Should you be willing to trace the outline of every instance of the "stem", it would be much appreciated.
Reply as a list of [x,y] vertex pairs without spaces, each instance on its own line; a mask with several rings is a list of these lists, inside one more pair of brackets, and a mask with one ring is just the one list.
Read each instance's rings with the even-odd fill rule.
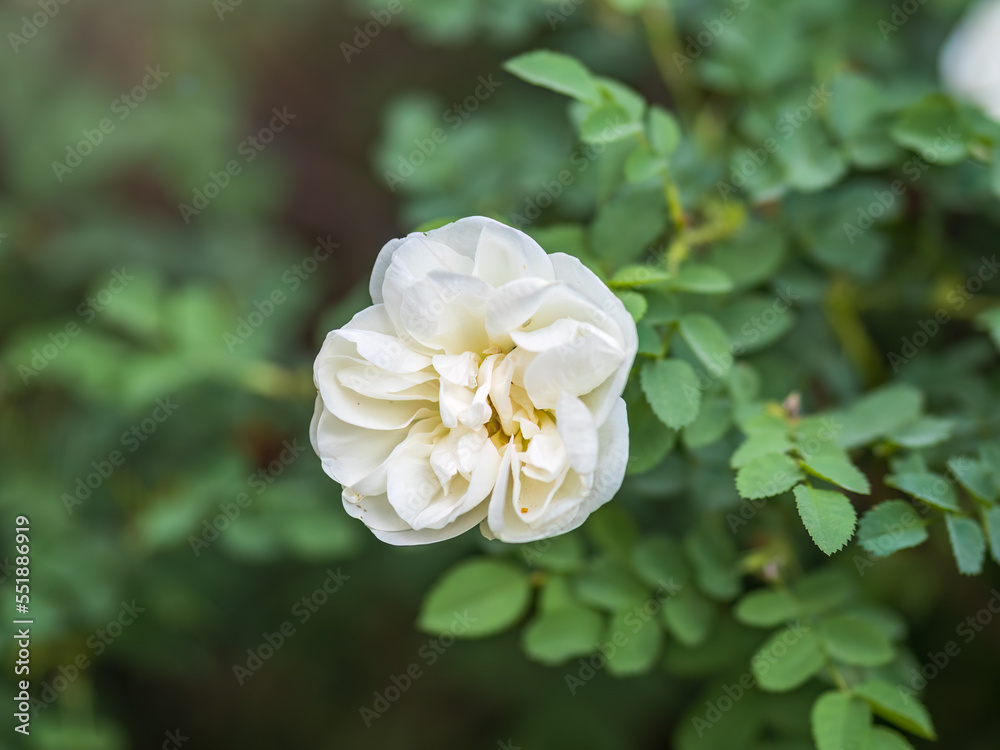
[[679,109],[693,115],[699,104],[699,96],[697,91],[675,63],[674,54],[683,54],[681,41],[677,32],[675,21],[669,4],[664,3],[653,7],[648,7],[642,13],[642,19],[651,52],[659,74],[677,103]]
[[883,373],[883,366],[879,352],[869,335],[855,304],[853,290],[850,282],[841,275],[833,280],[824,307],[829,324],[839,339],[845,353],[855,365],[864,380],[869,383],[879,382]]

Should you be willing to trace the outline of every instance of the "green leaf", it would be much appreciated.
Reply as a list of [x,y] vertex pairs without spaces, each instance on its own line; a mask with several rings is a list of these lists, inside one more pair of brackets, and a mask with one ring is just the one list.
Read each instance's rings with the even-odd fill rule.
[[783,454],[789,452],[793,446],[787,435],[787,429],[782,428],[781,430],[765,431],[750,434],[748,438],[739,446],[730,459],[731,468],[740,468],[755,459],[768,454]]
[[695,570],[696,581],[700,590],[712,598],[719,600],[729,600],[738,595],[741,587],[740,577],[735,558],[735,550],[731,536],[720,529],[703,524],[692,529],[684,538],[683,547]]
[[831,84],[832,99],[836,104],[825,111],[834,132],[840,139],[848,139],[861,134],[885,108],[886,104],[882,90],[867,77],[849,72],[845,72],[838,75]]
[[912,745],[903,737],[893,730],[879,726],[873,726],[870,730],[863,746],[863,750],[914,750]]
[[747,354],[769,348],[793,329],[797,317],[790,307],[782,305],[779,312],[776,299],[761,295],[751,294],[732,301],[729,305],[718,313],[718,319],[725,329],[731,341],[742,347],[741,354]]
[[649,142],[655,152],[663,156],[670,156],[676,149],[680,142],[681,134],[679,125],[673,115],[661,107],[653,105],[649,113],[648,128]]
[[937,739],[930,716],[922,704],[914,697],[897,686],[882,681],[871,681],[852,687],[852,693],[868,703],[875,714],[898,727],[926,739],[933,740]]
[[677,359],[665,359],[644,364],[640,372],[640,384],[653,411],[662,422],[669,427],[676,429],[692,423],[697,417],[701,400],[701,392],[697,375],[692,367],[687,362]]
[[982,571],[986,549],[986,543],[981,526],[974,519],[949,512],[946,516],[946,525],[953,552],[960,572],[965,575],[977,575]]
[[633,89],[620,81],[612,78],[601,77],[596,79],[600,90],[603,96],[623,108],[626,112],[630,123],[635,123],[638,130],[642,130],[641,123],[645,115],[647,104],[645,98]]
[[600,207],[590,227],[589,240],[590,251],[596,257],[617,265],[634,261],[648,251],[666,228],[668,217],[661,190],[642,189],[639,185],[620,192]]
[[[523,616],[530,602],[531,588],[524,573],[516,567],[505,562],[489,559],[474,559],[460,563],[449,570],[431,589],[424,600],[418,622],[419,627],[426,632],[438,634],[451,632],[460,637],[473,638],[495,634],[511,626]],[[456,623],[464,617],[470,620],[467,629],[460,633],[455,632]]]
[[843,447],[849,449],[868,444],[917,419],[920,414],[923,403],[922,393],[913,386],[905,384],[897,384],[882,388],[858,400],[842,414],[843,425],[834,439]]
[[641,404],[627,401],[629,429],[629,459],[627,469],[628,474],[638,474],[649,470],[658,464],[674,448],[677,433],[668,427],[656,416],[643,398]]
[[648,307],[648,303],[644,295],[638,292],[627,290],[616,290],[615,294],[622,302],[634,321],[638,322],[645,314]]
[[662,631],[656,619],[643,620],[632,610],[617,613],[612,617],[603,641],[612,644],[617,648],[607,656],[607,669],[610,674],[620,676],[640,674],[649,671],[656,663],[660,654],[662,639]]
[[820,670],[825,662],[825,658],[812,631],[808,628],[799,624],[795,624],[775,632],[754,655],[751,660],[751,669],[761,689],[770,692],[786,692],[802,685]]
[[836,569],[828,569],[809,574],[801,579],[792,586],[793,592],[805,614],[820,614],[841,606],[854,594],[854,580],[847,575],[845,571]]
[[666,348],[662,339],[652,324],[645,320],[637,322],[637,338],[638,342],[637,351],[640,354],[647,355],[652,357],[659,358],[665,354]]
[[794,492],[799,513],[804,525],[817,546],[827,555],[831,555],[842,548],[853,535],[857,520],[857,515],[849,499],[841,493],[814,489],[805,485],[798,485]]
[[523,545],[520,547],[523,559],[529,565],[557,572],[570,572],[579,569],[584,559],[584,547],[581,538],[573,532]]
[[594,77],[584,65],[574,58],[564,54],[546,50],[538,50],[515,57],[502,65],[504,69],[528,82],[586,102],[595,103],[599,102],[601,97]]
[[878,557],[886,557],[898,551],[920,545],[928,538],[927,529],[912,506],[904,500],[889,500],[873,507],[864,513],[860,520],[857,541],[867,551]]
[[728,431],[732,423],[732,406],[729,399],[714,397],[705,400],[695,421],[683,429],[682,436],[685,444],[690,448],[695,449],[713,444],[724,436]]
[[648,598],[648,591],[639,582],[627,567],[610,556],[602,556],[591,561],[573,580],[574,589],[579,599],[585,604],[608,611],[621,611],[644,601]]
[[632,564],[640,579],[649,586],[660,586],[672,583],[683,586],[690,580],[690,568],[683,554],[681,546],[676,540],[664,535],[656,535],[641,539],[633,548]]
[[933,472],[924,471],[922,472],[889,474],[885,476],[885,483],[925,502],[945,510],[960,511],[958,499],[953,487],[945,478]]
[[946,165],[958,163],[967,156],[966,134],[961,126],[961,116],[952,99],[946,96],[936,94],[927,97],[903,111],[891,128],[891,135],[897,143],[918,153],[924,161],[934,164]]
[[668,166],[665,158],[657,156],[645,144],[638,144],[628,157],[625,164],[625,173],[627,182],[640,182],[658,177]]
[[724,376],[729,370],[733,362],[733,358],[729,339],[721,325],[708,315],[697,313],[683,315],[680,321],[679,330],[684,339],[701,362],[715,375]]
[[542,613],[580,606],[571,585],[569,577],[561,575],[550,575],[545,578],[538,599],[538,611]]
[[554,665],[562,663],[570,659],[588,654],[593,650],[601,635],[604,624],[603,618],[597,613],[585,607],[577,605],[542,613],[537,616],[527,625],[522,634],[522,647],[529,657],[546,665]]
[[812,734],[817,750],[866,750],[864,743],[872,720],[871,710],[865,702],[838,691],[830,691],[821,695],[816,701],[811,712],[811,722]]
[[873,667],[887,664],[893,660],[895,653],[891,642],[884,630],[870,620],[856,615],[848,614],[840,614],[825,619],[820,622],[818,633],[826,651],[832,658],[847,664],[866,667]]
[[632,121],[629,114],[620,104],[607,103],[596,107],[587,114],[580,125],[580,134],[581,140],[587,143],[610,143],[628,138],[641,131],[641,124]]
[[997,489],[993,481],[993,477],[988,466],[981,461],[973,458],[956,456],[948,460],[947,465],[949,470],[962,485],[971,495],[984,501],[992,503],[997,497]]
[[638,527],[632,517],[620,504],[607,504],[592,514],[584,528],[589,538],[600,551],[606,552],[622,562],[628,562],[632,559],[633,551],[639,537]]
[[[664,286],[674,291],[702,294],[723,294],[733,290],[734,284],[725,272],[715,267],[688,263],[681,267],[676,276],[668,280]],[[726,349],[729,350],[729,340],[726,336]]]
[[814,192],[826,189],[837,183],[847,173],[847,164],[840,152],[831,142],[820,122],[816,120],[806,122],[798,131],[793,138],[783,141],[780,149],[775,153],[776,161],[780,163],[785,173],[785,178],[790,185],[803,192]]
[[749,593],[739,600],[734,609],[733,614],[736,620],[746,625],[754,627],[772,627],[794,619],[801,615],[801,609],[796,599],[789,591],[777,589],[762,589]]
[[845,452],[825,450],[805,459],[801,462],[812,474],[848,490],[863,494],[870,494],[870,485],[865,475],[856,468]]
[[996,488],[1000,493],[1000,444],[994,442],[981,445],[979,449],[980,459],[989,470]]
[[1000,563],[1000,505],[989,509],[985,515],[986,525],[988,533],[990,550],[992,558],[998,563]]
[[[1000,307],[995,307],[979,314],[976,318],[977,323],[988,332],[996,347],[1000,348]],[[994,191],[997,195],[1000,195],[1000,158],[996,158],[994,162],[993,171],[995,184]]]
[[749,499],[763,498],[780,494],[789,490],[804,478],[801,470],[796,462],[790,457],[774,453],[769,453],[753,459],[739,469],[736,479],[737,490],[742,497]]
[[716,612],[714,605],[688,586],[672,596],[664,603],[661,611],[663,622],[668,632],[681,643],[687,646],[697,646],[705,641],[715,620]]
[[646,264],[642,265],[630,265],[622,268],[613,275],[607,285],[613,289],[639,287],[647,285],[660,283],[670,278],[670,274],[665,268]]
[[914,449],[922,448],[934,445],[944,441],[950,437],[953,426],[952,420],[933,417],[921,417],[887,434],[887,439],[899,446]]

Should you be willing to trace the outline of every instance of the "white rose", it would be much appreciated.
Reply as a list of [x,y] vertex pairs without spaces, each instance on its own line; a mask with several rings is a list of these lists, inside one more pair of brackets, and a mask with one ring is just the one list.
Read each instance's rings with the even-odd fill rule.
[[628,453],[628,426],[622,394],[638,345],[635,324],[619,299],[588,269],[572,256],[546,253],[526,234],[485,217],[469,217],[432,231],[390,241],[377,257],[369,287],[374,304],[356,315],[344,328],[330,332],[315,362],[314,378],[319,392],[310,437],[326,473],[343,486],[343,507],[386,543],[412,545],[449,539],[480,523],[483,535],[509,542],[525,542],[569,532],[610,499],[622,484]]
[[941,75],[947,89],[960,96],[978,104],[994,119],[1000,120],[1000,0],[985,0],[967,13],[950,36],[941,51],[940,60]]

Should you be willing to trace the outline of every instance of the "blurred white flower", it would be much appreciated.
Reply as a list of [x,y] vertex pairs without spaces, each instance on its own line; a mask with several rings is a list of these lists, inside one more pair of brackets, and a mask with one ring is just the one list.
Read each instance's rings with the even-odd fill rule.
[[958,96],[969,100],[979,105],[993,118],[1000,121],[1000,0],[984,0],[970,10],[961,20],[946,42],[940,54],[940,64],[941,76],[946,88]]
[[330,332],[315,362],[314,378],[319,392],[311,428],[312,443],[327,474],[343,486],[343,503],[349,514],[362,520],[380,540],[401,546],[449,539],[479,524],[485,537],[520,543],[560,534],[578,527],[590,513],[608,501],[621,485],[628,455],[628,426],[622,393],[637,347],[635,324],[620,301],[591,271],[570,255],[545,253],[528,235],[487,218],[473,216],[432,231],[388,242],[377,258],[369,287],[374,304],[356,315],[344,328]]

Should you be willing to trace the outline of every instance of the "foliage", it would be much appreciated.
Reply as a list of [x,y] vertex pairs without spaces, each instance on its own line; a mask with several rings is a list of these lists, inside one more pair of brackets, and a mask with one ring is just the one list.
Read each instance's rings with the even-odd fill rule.
[[[908,748],[939,736],[949,747],[991,747],[998,731],[988,621],[1000,557],[1000,280],[994,254],[1000,212],[1000,125],[939,89],[933,58],[965,2],[915,3],[913,13],[857,0],[597,0],[557,2],[469,0],[352,3],[350,16],[314,0],[152,8],[100,2],[91,20],[70,3],[2,67],[0,261],[0,506],[4,520],[26,513],[32,525],[33,683],[39,692],[81,653],[92,662],[35,719],[40,749],[156,747],[178,720],[205,744],[254,746],[493,746],[509,737],[526,747]],[[525,229],[548,251],[574,254],[609,284],[638,323],[640,351],[626,391],[632,445],[624,488],[578,532],[518,547],[466,536],[430,550],[379,547],[347,514],[308,446],[312,359],[324,335],[367,303],[367,273],[382,241],[475,213]],[[157,61],[171,75],[61,178],[51,162],[63,161]],[[299,116],[249,163],[239,147],[285,104]],[[133,598],[148,610],[99,654],[88,640]],[[297,635],[243,681],[233,675],[286,620]],[[315,612],[297,605],[341,567],[351,578]],[[413,690],[382,712],[377,700],[411,665]],[[107,30],[114,43],[76,63],[91,28]],[[3,9],[4,28],[21,28],[23,8]],[[241,172],[219,177],[234,158]]]

